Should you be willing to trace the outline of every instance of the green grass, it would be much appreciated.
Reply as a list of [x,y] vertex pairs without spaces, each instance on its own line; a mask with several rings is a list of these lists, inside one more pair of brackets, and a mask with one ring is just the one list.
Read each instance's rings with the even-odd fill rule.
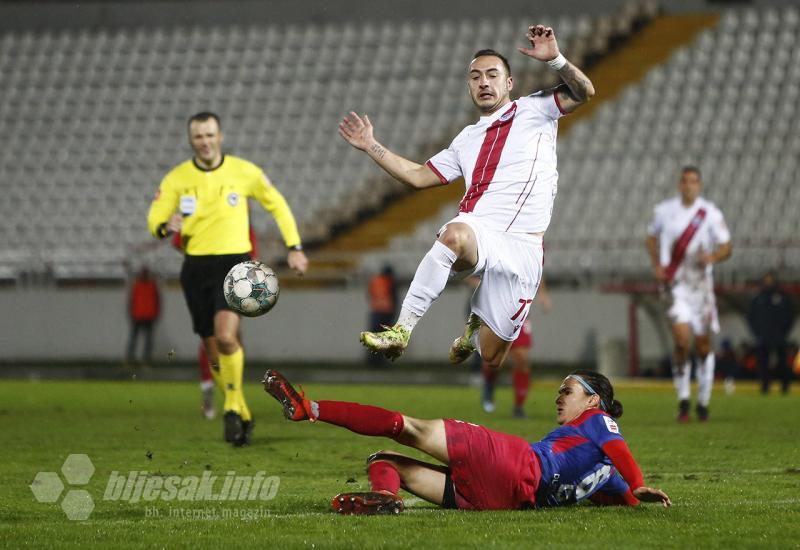
[[[254,384],[245,389],[257,420],[253,446],[234,450],[221,441],[221,422],[200,419],[198,386],[184,383],[3,381],[0,387],[0,540],[5,547],[69,545],[116,547],[160,546],[293,548],[298,547],[346,547],[355,548],[489,546],[501,548],[542,546],[553,547],[797,547],[800,536],[800,396],[762,398],[753,387],[739,387],[735,395],[714,394],[711,423],[676,425],[674,394],[667,385],[619,387],[617,393],[626,408],[620,426],[649,483],[667,490],[674,504],[670,510],[647,504],[634,509],[585,506],[522,512],[447,512],[410,498],[406,512],[397,517],[338,517],[329,511],[330,497],[344,490],[366,490],[364,458],[377,449],[401,447],[390,440],[361,437],[334,426],[286,423],[278,406]],[[478,410],[476,389],[456,387],[311,385],[305,388],[312,397],[359,401],[397,409],[416,417],[456,417],[536,440],[555,427],[553,402],[557,381],[536,382],[529,404],[530,421],[511,419],[509,390],[499,390],[498,412],[489,416]],[[134,470],[163,475],[200,475],[206,470],[222,478],[228,470],[250,476],[261,470],[281,480],[274,500],[235,502],[131,502],[102,500],[109,473]],[[70,453],[87,453],[97,469],[86,487],[96,505],[88,521],[69,521],[57,503],[37,503],[29,487],[38,471],[58,472]],[[179,509],[195,509],[211,515],[243,510],[262,517],[221,519],[169,517]],[[146,515],[158,508],[158,518]]]

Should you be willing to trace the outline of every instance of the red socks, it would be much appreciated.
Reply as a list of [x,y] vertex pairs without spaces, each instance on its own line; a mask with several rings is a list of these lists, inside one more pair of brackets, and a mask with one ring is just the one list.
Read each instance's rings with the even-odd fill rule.
[[386,410],[378,407],[347,402],[335,401],[317,401],[318,410],[317,419],[325,422],[344,427],[358,434],[368,436],[381,436],[395,439],[399,436],[403,429],[404,424],[403,417],[399,412]]
[[515,407],[522,407],[527,397],[530,383],[530,372],[525,372],[518,370],[514,370],[512,376],[514,392],[514,399]]
[[499,369],[495,369],[488,366],[489,363],[483,362],[481,366],[482,374],[484,380],[487,384],[494,385],[498,376]]
[[213,377],[211,371],[210,361],[209,360],[206,351],[205,346],[201,343],[199,347],[198,354],[198,359],[201,375],[201,382],[209,382],[213,383]]
[[399,474],[394,465],[388,462],[379,460],[368,465],[367,472],[372,491],[386,491],[396,495],[400,489],[401,483]]

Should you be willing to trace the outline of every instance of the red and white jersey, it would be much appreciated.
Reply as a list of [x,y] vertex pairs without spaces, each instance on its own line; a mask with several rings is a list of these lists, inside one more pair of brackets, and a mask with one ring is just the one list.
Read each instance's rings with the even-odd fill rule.
[[691,223],[699,224],[694,234],[686,247],[685,254],[675,274],[674,280],[676,284],[684,284],[696,288],[712,284],[712,266],[701,267],[698,263],[699,255],[706,253],[713,253],[717,247],[730,241],[731,236],[721,211],[711,202],[701,197],[697,198],[691,206],[685,207],[678,196],[661,202],[655,207],[653,218],[648,228],[649,235],[658,237],[660,264],[665,267],[670,264],[674,248]]
[[488,228],[508,232],[536,233],[545,231],[549,224],[557,189],[557,158],[556,153],[557,121],[563,114],[555,94],[551,92],[538,92],[529,96],[519,98],[491,115],[483,117],[475,124],[466,127],[456,136],[449,147],[432,157],[427,164],[439,177],[444,185],[464,176],[467,191],[459,204],[459,212],[471,213],[479,217]]

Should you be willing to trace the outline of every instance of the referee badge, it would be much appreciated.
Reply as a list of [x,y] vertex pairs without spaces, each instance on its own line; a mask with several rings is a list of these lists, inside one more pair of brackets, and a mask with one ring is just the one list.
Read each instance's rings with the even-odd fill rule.
[[236,192],[232,192],[228,194],[227,199],[228,204],[233,207],[237,206],[239,202],[239,196]]
[[179,209],[182,215],[187,216],[193,214],[196,210],[197,204],[197,200],[195,196],[189,195],[184,195],[180,197],[180,204]]

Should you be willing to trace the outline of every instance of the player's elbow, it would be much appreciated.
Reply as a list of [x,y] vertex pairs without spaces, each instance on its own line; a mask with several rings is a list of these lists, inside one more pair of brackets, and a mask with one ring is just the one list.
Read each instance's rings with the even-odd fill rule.
[[585,98],[584,102],[587,102],[593,98],[595,94],[595,89],[591,81],[587,81],[587,84],[585,94]]

